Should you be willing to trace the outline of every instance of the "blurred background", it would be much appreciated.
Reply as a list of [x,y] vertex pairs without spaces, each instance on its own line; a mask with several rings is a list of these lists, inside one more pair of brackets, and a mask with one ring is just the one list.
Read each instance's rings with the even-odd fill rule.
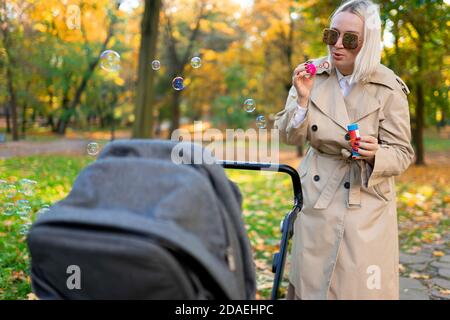
[[[0,298],[34,298],[30,291],[24,221],[16,216],[26,210],[30,217],[26,223],[31,223],[38,212],[66,195],[80,170],[91,162],[105,143],[117,138],[169,138],[176,128],[195,130],[193,121],[203,121],[203,127],[224,129],[272,128],[275,113],[283,109],[291,83],[292,70],[301,62],[326,55],[326,48],[322,41],[322,30],[329,25],[329,18],[341,0],[246,0],[242,1],[206,0],[154,1],[124,0],[0,0],[0,183],[3,208],[0,217]],[[402,259],[403,298],[447,298],[450,290],[448,274],[430,265],[449,258],[448,230],[450,170],[449,43],[449,0],[381,1],[383,47],[382,62],[402,78],[411,90],[409,97],[413,142],[416,152],[416,163],[397,182]],[[259,272],[259,298],[268,297],[271,284],[270,261],[279,239],[278,222],[292,205],[289,181],[282,178],[231,172],[229,176],[238,183],[244,195],[244,212]],[[281,146],[280,161],[297,167],[302,158],[304,146]],[[425,267],[411,267],[410,257],[419,254],[428,256]],[[433,279],[446,280],[438,285]]]

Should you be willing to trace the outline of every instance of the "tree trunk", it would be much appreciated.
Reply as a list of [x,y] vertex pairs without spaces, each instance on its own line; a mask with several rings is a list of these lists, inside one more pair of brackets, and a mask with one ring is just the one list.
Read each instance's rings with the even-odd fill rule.
[[141,26],[141,38],[139,56],[138,74],[137,93],[135,111],[135,119],[133,127],[133,138],[149,138],[153,137],[153,128],[154,116],[153,112],[154,88],[154,80],[155,74],[151,68],[151,62],[154,58],[156,54],[159,21],[159,17],[161,6],[161,0],[145,0],[145,8]]
[[68,89],[66,89],[63,96],[62,105],[62,113],[57,122],[56,126],[55,126],[53,131],[56,133],[61,134],[65,134],[66,128],[70,118],[71,117],[69,108],[68,107],[69,102],[68,93]]
[[55,132],[56,130],[56,129],[53,116],[52,114],[51,114],[47,116],[47,126],[50,126],[52,132]]
[[[170,17],[166,15],[166,30],[168,39],[167,44],[167,50],[170,63],[170,70],[169,74],[173,77],[176,77],[182,75],[186,65],[188,62],[193,51],[194,45],[200,31],[201,22],[205,17],[206,0],[202,0],[200,3],[200,7],[198,16],[196,20],[195,26],[188,40],[187,47],[183,55],[179,56],[177,49],[178,41],[174,34]],[[174,130],[175,130],[179,127],[181,114],[180,109],[180,93],[182,92],[178,91],[172,94],[172,117],[171,126],[169,132],[169,138]]]
[[13,76],[11,68],[11,64],[13,63],[11,57],[9,60],[9,64],[7,67],[7,83],[9,95],[9,100],[11,113],[12,131],[12,137],[13,141],[18,141],[19,139],[18,117],[17,114],[17,104],[16,93],[13,82]]
[[[11,122],[12,139],[15,141],[19,140],[19,133],[17,111],[17,104],[16,89],[14,86],[13,71],[12,69],[15,65],[15,60],[12,53],[13,48],[9,32],[8,25],[8,21],[4,20],[8,17],[6,16],[0,16],[2,18],[0,21],[1,24],[0,29],[3,35],[3,45],[6,55],[7,59],[6,70],[6,80],[7,88],[9,96],[9,106],[11,113]],[[6,13],[6,2],[2,0],[0,9]]]
[[[84,73],[81,81],[79,85],[76,90],[75,95],[60,119],[58,120],[57,133],[64,136],[68,124],[71,118],[76,112],[76,108],[80,102],[82,95],[84,92],[90,79],[92,76],[99,62],[101,53],[107,48],[108,44],[112,37],[114,33],[114,26],[116,22],[116,17],[113,17],[108,30],[107,36],[102,45],[100,52],[94,60],[89,64],[88,69]],[[120,4],[119,1],[117,4],[117,10]],[[87,48],[88,53],[91,51]]]
[[6,124],[6,131],[7,133],[11,133],[11,110],[9,104],[7,104],[7,106],[5,108]]
[[26,103],[23,103],[22,108],[22,122],[21,126],[22,139],[25,139],[26,135],[26,127],[27,123],[26,114],[27,107]]
[[423,69],[423,49],[420,38],[417,46],[418,50],[417,61],[418,71],[418,75],[416,83],[416,121],[414,133],[414,139],[416,146],[416,165],[425,165],[424,150],[423,136],[424,124],[424,110],[425,106],[423,88],[423,82],[419,80],[422,79]]
[[62,116],[59,120],[58,128],[57,129],[57,134],[64,135],[66,131],[68,123],[69,123],[71,118],[75,113],[76,108],[80,102],[83,94],[86,88],[87,84],[95,70],[96,67],[99,61],[99,57],[89,65],[88,70],[84,74],[81,82],[79,86],[77,87],[74,98],[63,112]]
[[172,113],[171,112],[172,119],[168,138],[170,139],[174,131],[179,128],[180,124],[180,120],[181,112],[180,113],[181,92],[179,91],[174,91],[172,95],[172,107],[171,105]]

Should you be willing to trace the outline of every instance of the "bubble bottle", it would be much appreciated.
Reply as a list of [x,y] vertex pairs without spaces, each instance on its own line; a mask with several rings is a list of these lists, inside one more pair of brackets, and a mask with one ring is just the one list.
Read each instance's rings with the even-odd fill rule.
[[355,142],[359,141],[361,139],[359,131],[359,127],[357,123],[355,123],[347,126],[349,137],[350,135],[351,146],[352,144],[352,156],[354,156],[356,157],[361,155],[357,152],[353,150],[353,146]]

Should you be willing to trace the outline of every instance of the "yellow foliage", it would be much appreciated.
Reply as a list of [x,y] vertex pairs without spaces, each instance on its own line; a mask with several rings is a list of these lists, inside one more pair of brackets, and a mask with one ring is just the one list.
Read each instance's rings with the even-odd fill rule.
[[213,61],[217,59],[218,55],[216,51],[208,49],[202,49],[201,52],[202,56],[204,61]]
[[428,198],[431,197],[434,191],[434,188],[428,185],[424,185],[424,186],[419,187],[417,191],[418,193],[423,195]]
[[124,79],[123,79],[120,77],[116,77],[114,81],[115,84],[119,86],[123,86],[125,83]]

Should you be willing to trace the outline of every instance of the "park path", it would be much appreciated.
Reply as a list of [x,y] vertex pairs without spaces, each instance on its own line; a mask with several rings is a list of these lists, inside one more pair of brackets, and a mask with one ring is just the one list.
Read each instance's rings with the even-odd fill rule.
[[[430,244],[426,244],[422,246],[420,251],[414,254],[400,253],[400,298],[403,300],[450,300],[450,251],[449,244],[450,237],[447,233],[439,243]],[[401,276],[409,273],[409,277]],[[439,252],[439,256],[434,255]]]
[[[447,234],[439,243],[424,245],[419,252],[414,254],[402,252],[400,254],[400,298],[403,300],[426,300],[437,299],[450,300],[450,256],[449,237]],[[58,140],[42,142],[21,141],[15,142],[9,142],[0,144],[0,159],[10,158],[10,157],[48,154],[79,155],[86,155],[86,148],[91,139],[73,139],[63,138]],[[294,149],[289,150],[285,150],[280,153],[280,163],[285,163],[297,168],[302,158],[298,158]],[[437,152],[435,153],[428,153],[426,159],[429,164],[448,164],[449,155],[445,152]],[[438,257],[435,252],[439,252]],[[412,273],[415,277],[410,277]]]
[[89,142],[88,140],[80,139],[69,139],[63,138],[55,141],[39,142],[25,141],[9,142],[0,144],[0,159],[10,158],[10,157],[38,155],[58,154],[69,155],[82,155],[86,153],[86,147]]

